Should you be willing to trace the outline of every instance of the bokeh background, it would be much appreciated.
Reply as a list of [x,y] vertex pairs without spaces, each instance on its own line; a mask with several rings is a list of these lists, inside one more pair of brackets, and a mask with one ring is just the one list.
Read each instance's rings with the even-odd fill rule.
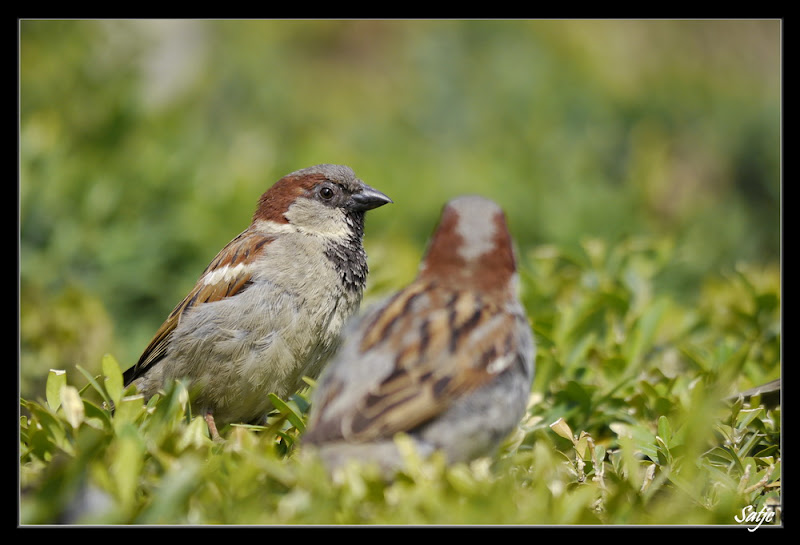
[[349,164],[363,180],[391,196],[396,203],[369,213],[365,240],[371,268],[368,297],[376,297],[410,280],[444,201],[460,193],[482,193],[505,207],[525,267],[526,256],[542,245],[574,246],[591,236],[612,242],[624,236],[659,237],[675,245],[674,259],[658,280],[660,290],[690,302],[704,276],[741,263],[776,265],[780,260],[781,194],[781,22],[777,20],[431,20],[281,20],[22,20],[20,26],[19,208],[20,306],[20,393],[24,397],[40,396],[47,369],[98,368],[102,354],[113,353],[125,368],[133,364],[157,327],[221,247],[247,226],[258,196],[285,173],[321,162]]

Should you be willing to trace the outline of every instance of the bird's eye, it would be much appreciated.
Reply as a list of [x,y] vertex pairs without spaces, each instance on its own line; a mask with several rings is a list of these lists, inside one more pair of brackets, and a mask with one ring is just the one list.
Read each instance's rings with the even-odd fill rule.
[[329,187],[324,187],[322,188],[321,188],[319,193],[322,198],[326,200],[330,200],[334,195],[334,190]]

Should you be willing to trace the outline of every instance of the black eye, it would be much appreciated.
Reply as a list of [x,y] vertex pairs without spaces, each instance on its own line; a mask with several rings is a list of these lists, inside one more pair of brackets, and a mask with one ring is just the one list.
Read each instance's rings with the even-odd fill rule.
[[334,190],[329,187],[325,186],[320,189],[319,193],[321,197],[325,200],[330,200],[334,195]]

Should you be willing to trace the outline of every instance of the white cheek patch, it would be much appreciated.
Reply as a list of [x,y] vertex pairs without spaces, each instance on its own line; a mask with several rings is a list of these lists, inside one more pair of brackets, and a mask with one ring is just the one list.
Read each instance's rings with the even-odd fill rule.
[[340,239],[345,239],[352,234],[352,229],[348,224],[341,209],[329,207],[315,202],[310,199],[298,198],[289,208],[285,216],[296,230],[304,233]]
[[210,285],[229,282],[237,278],[246,273],[250,269],[251,264],[240,263],[232,267],[227,265],[217,269],[204,276],[203,281],[203,285]]

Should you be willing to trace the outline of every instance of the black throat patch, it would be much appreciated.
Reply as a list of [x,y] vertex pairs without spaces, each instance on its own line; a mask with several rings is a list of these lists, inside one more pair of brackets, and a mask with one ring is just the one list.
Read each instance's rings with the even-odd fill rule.
[[332,262],[341,279],[343,287],[349,292],[361,292],[365,288],[368,269],[365,251],[362,244],[365,213],[352,211],[346,214],[346,218],[351,234],[343,240],[338,240],[327,245],[325,252],[326,257]]

